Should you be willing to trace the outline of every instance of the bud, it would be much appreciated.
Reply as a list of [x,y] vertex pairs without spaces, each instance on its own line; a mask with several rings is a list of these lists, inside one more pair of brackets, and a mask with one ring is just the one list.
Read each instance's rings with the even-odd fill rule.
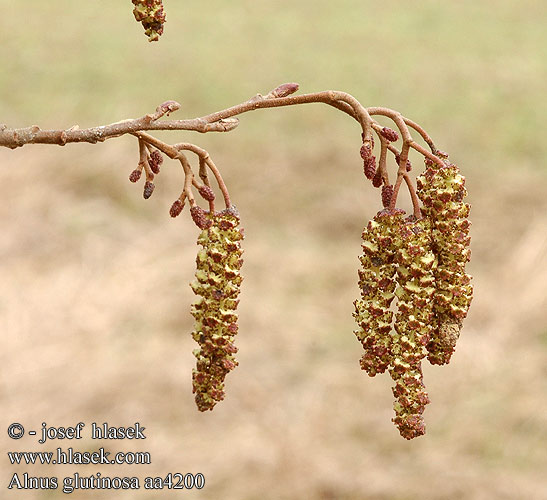
[[140,169],[136,169],[132,171],[129,176],[129,180],[133,183],[136,183],[140,178],[142,173]]
[[378,188],[382,186],[383,180],[380,170],[381,169],[377,169],[375,174],[372,180],[372,183],[375,188]]
[[376,157],[373,155],[369,157],[370,158],[364,160],[364,173],[368,180],[369,179],[373,179],[376,173]]
[[298,91],[299,89],[299,83],[286,83],[279,86],[270,93],[271,96],[275,98],[281,98],[286,97]]
[[201,229],[206,229],[210,227],[212,223],[210,218],[208,216],[208,212],[205,212],[201,207],[197,206],[193,206],[190,210],[191,217],[196,225]]
[[366,161],[367,160],[372,156],[372,149],[370,146],[370,145],[363,144],[360,149],[360,155],[362,159]]
[[390,128],[384,126],[380,133],[384,138],[390,142],[396,142],[399,138],[398,133],[394,130]]
[[178,216],[182,211],[184,207],[184,202],[179,199],[177,199],[172,205],[170,209],[170,216],[174,218]]
[[212,201],[215,199],[215,195],[213,191],[210,187],[206,185],[201,185],[198,189],[199,194],[207,201]]
[[143,195],[144,199],[149,199],[151,196],[155,188],[155,187],[154,183],[150,181],[146,181],[144,186]]
[[386,185],[382,186],[382,203],[384,207],[384,208],[388,208],[390,205],[394,191],[393,186],[391,185]]
[[163,157],[159,151],[157,150],[153,150],[150,155],[149,162],[148,161],[150,168],[154,174],[159,174],[160,170],[160,166],[163,162]]

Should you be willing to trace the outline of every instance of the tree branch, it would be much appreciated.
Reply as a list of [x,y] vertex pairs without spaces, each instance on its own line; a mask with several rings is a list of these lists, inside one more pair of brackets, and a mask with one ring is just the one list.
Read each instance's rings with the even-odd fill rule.
[[[411,148],[440,165],[444,165],[432,140],[422,127],[393,110],[381,107],[365,107],[354,97],[348,93],[332,90],[292,96],[300,87],[295,83],[285,83],[265,95],[258,94],[248,100],[236,105],[198,118],[177,120],[163,119],[182,107],[175,101],[167,101],[158,106],[154,112],[135,119],[127,119],[107,125],[82,129],[77,125],[61,130],[42,130],[37,126],[15,129],[0,124],[0,146],[14,149],[29,144],[54,144],[63,146],[67,144],[80,142],[95,143],[130,134],[139,140],[139,164],[130,177],[133,182],[137,182],[143,169],[146,173],[145,198],[149,197],[154,187],[152,181],[154,177],[149,165],[152,148],[156,148],[172,159],[180,161],[185,174],[184,189],[178,201],[182,206],[187,198],[193,208],[196,204],[191,187],[196,188],[209,203],[211,211],[214,207],[207,171],[212,173],[224,198],[227,209],[231,206],[230,197],[219,170],[207,151],[191,143],[168,144],[150,135],[148,131],[193,131],[201,133],[216,132],[230,132],[239,126],[238,116],[251,111],[305,104],[322,103],[338,109],[358,122],[361,128],[363,145],[371,154],[374,147],[373,132],[380,138],[380,162],[376,185],[389,183],[386,160],[387,150],[394,154],[398,164],[397,176],[390,207],[395,208],[399,189],[405,180],[414,204],[414,214],[419,216],[419,207],[415,189],[407,172],[408,153]],[[372,118],[375,114],[391,118],[401,134],[402,146],[400,152],[390,141],[398,141],[398,134],[389,128],[390,136],[385,134],[386,130]],[[199,157],[199,175],[195,176],[190,163],[184,154],[184,150],[192,152]],[[431,153],[415,142],[409,129],[415,130],[430,147]],[[203,185],[199,183],[198,177],[204,181]]]

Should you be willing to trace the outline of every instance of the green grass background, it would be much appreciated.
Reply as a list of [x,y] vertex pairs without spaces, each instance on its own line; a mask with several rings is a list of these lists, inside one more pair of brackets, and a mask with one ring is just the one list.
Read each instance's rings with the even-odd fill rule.
[[[342,114],[323,105],[260,111],[242,116],[239,128],[228,134],[158,133],[168,142],[192,141],[208,149],[222,171],[246,228],[245,280],[240,308],[239,368],[227,378],[227,399],[210,414],[201,415],[193,407],[190,378],[193,361],[189,308],[197,231],[187,217],[171,221],[166,212],[181,190],[182,174],[176,164],[166,163],[149,202],[125,179],[137,162],[136,144],[128,137],[98,145],[34,146],[0,151],[2,239],[0,249],[0,321],[5,341],[0,357],[0,429],[17,420],[29,427],[110,421],[115,426],[141,421],[150,429],[146,444],[110,443],[112,451],[134,449],[152,451],[152,466],[99,468],[14,468],[1,459],[2,489],[15,471],[58,476],[101,471],[102,475],[160,475],[169,472],[204,472],[208,485],[200,492],[185,492],[190,498],[233,499],[490,499],[546,499],[547,376],[547,197],[545,126],[547,65],[546,3],[541,1],[425,1],[421,2],[342,0],[337,2],[166,1],[167,22],[161,42],[149,44],[132,16],[130,1],[0,1],[0,122],[16,128],[36,124],[43,128],[87,127],[144,115],[169,98],[183,104],[176,117],[194,117],[233,105],[288,81],[300,82],[302,92],[336,89],[350,92],[366,106],[388,106],[421,123],[466,175],[472,209],[475,298],[455,356],[448,367],[424,369],[432,403],[426,408],[427,435],[407,444],[393,427],[389,376],[370,379],[359,369],[360,346],[353,335],[352,303],[358,292],[355,282],[361,229],[380,207],[376,191],[362,181],[359,130]],[[0,438],[2,451],[43,449],[27,438],[16,443]],[[63,498],[60,492],[13,492],[23,498]],[[113,498],[112,492],[87,492],[82,497]],[[144,490],[127,498],[158,498]],[[97,447],[90,439],[74,448]]]

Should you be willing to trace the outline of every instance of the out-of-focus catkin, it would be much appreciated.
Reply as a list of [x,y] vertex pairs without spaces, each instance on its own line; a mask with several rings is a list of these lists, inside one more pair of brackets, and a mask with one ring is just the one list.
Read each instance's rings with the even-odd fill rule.
[[197,360],[196,367],[193,371],[193,390],[197,406],[200,411],[212,410],[216,403],[224,399],[224,378],[238,364],[234,357],[237,350],[233,342],[238,330],[236,309],[239,302],[238,297],[242,280],[240,269],[242,265],[242,256],[241,241],[243,237],[243,231],[238,229],[240,218],[236,208],[231,208],[209,216],[211,224],[204,228],[198,238],[198,244],[203,247],[198,253],[196,261],[196,280],[191,283],[191,288],[199,298],[192,306],[192,314],[195,319],[195,328],[192,335],[200,347],[193,352]]
[[132,2],[135,6],[133,12],[135,19],[142,24],[149,41],[157,41],[163,32],[163,27],[166,18],[163,6],[162,0],[132,0]]
[[362,242],[363,254],[360,258],[362,267],[359,271],[359,286],[362,297],[354,302],[355,309],[354,317],[359,327],[354,333],[362,344],[365,351],[360,362],[362,368],[371,376],[382,373],[388,368],[391,358],[390,350],[391,342],[390,334],[393,317],[393,313],[390,309],[391,303],[395,297],[395,275],[397,267],[395,259],[399,245],[399,227],[402,223],[404,211],[396,209],[392,211],[388,210],[381,210],[368,224],[362,234]]
[[422,414],[426,405],[429,401],[422,378],[421,362],[427,353],[426,347],[433,332],[435,280],[434,272],[438,261],[432,250],[430,221],[425,218],[417,221],[411,218],[399,226],[401,245],[396,255],[397,273],[397,310],[392,337],[390,374],[395,383],[393,393],[396,399],[394,404],[395,416],[393,420],[404,438],[411,439],[426,433]]
[[445,364],[449,362],[472,299],[473,289],[470,276],[465,271],[466,264],[470,258],[470,240],[469,233],[470,223],[468,219],[470,206],[462,201],[467,193],[465,187],[465,178],[461,175],[458,167],[444,158],[445,165],[441,167],[428,159],[426,171],[417,178],[418,195],[424,205],[422,211],[431,220],[432,230],[432,247],[439,261],[435,272],[436,288],[434,305],[435,319],[435,330],[427,347],[429,352],[428,359],[433,364]]

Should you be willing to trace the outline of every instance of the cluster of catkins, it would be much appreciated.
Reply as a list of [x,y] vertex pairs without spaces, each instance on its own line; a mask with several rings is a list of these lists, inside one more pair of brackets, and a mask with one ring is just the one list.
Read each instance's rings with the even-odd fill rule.
[[[355,319],[359,327],[355,332],[365,351],[360,362],[362,368],[371,376],[388,371],[395,384],[393,388],[395,417],[393,421],[404,438],[411,439],[425,433],[423,413],[429,399],[424,386],[421,363],[426,356],[432,364],[445,364],[449,361],[472,298],[471,277],[465,273],[465,265],[470,256],[469,243],[469,206],[463,202],[466,192],[465,181],[458,168],[443,157],[444,167],[432,161],[426,162],[426,171],[418,177],[418,195],[423,204],[423,218],[404,217],[404,210],[386,208],[378,213],[363,231],[363,254],[360,258],[359,283],[361,298],[355,301]],[[396,314],[391,308],[395,298],[397,306]]]
[[157,41],[163,32],[163,26],[166,19],[164,10],[162,0],[131,0],[134,5],[133,13],[136,20],[142,24],[149,41]]
[[236,308],[239,302],[238,297],[242,280],[240,269],[242,265],[242,255],[241,242],[244,230],[238,229],[240,217],[234,206],[212,215],[196,206],[192,217],[202,230],[198,238],[198,244],[202,246],[198,253],[196,261],[197,269],[195,274],[196,280],[190,284],[198,299],[192,306],[191,312],[195,319],[195,328],[192,335],[200,347],[193,351],[197,361],[192,377],[196,404],[200,411],[212,410],[216,403],[224,399],[224,378],[238,364],[234,357],[237,350],[233,340],[238,331]]

